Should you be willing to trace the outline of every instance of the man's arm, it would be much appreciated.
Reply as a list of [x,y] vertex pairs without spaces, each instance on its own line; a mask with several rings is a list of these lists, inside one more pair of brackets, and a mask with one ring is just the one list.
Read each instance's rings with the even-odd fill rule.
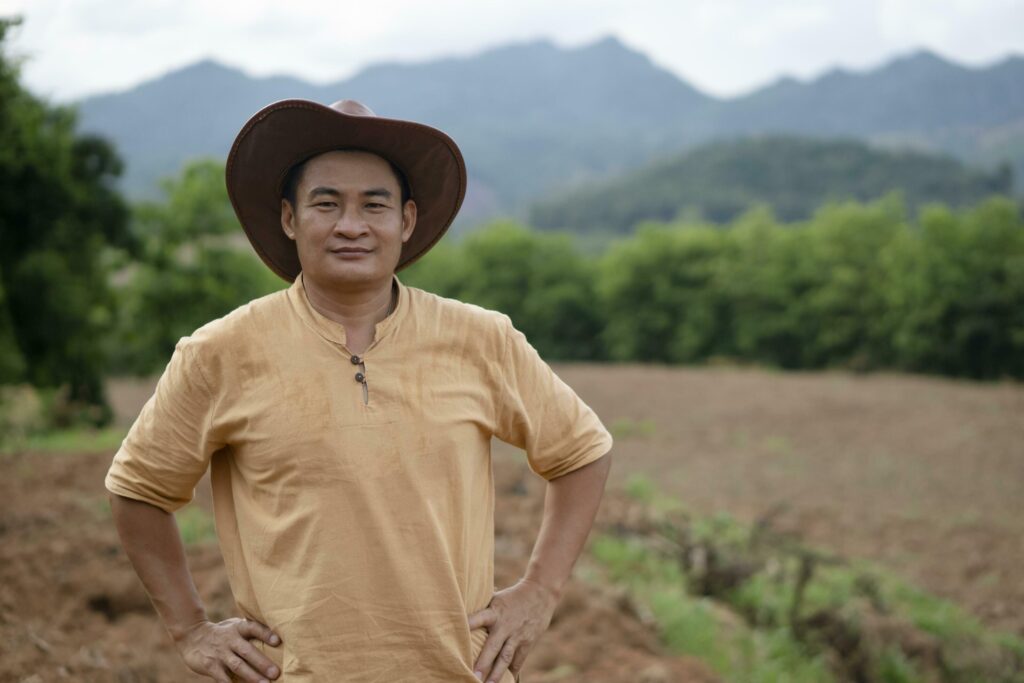
[[524,577],[524,581],[533,581],[548,589],[553,595],[556,601],[560,599],[564,585],[569,578],[573,567],[581,552],[591,529],[600,503],[611,466],[611,452],[596,460],[565,475],[549,481],[546,488],[543,521]]
[[611,465],[611,452],[569,473],[549,481],[546,488],[543,521],[525,575],[516,585],[495,593],[488,607],[469,616],[470,630],[486,625],[490,633],[473,669],[481,680],[498,682],[506,669],[518,674],[531,647],[547,628],[574,565],[582,550],[597,513]]
[[189,571],[180,534],[173,515],[153,505],[111,493],[110,498],[114,522],[129,560],[142,581],[156,610],[173,639],[177,642],[191,626],[206,620],[207,616]]
[[[229,672],[248,682],[254,683],[276,678],[280,673],[270,660],[257,650],[247,639],[257,638],[273,646],[280,645],[280,639],[265,626],[256,622],[234,618],[215,624],[209,621],[189,571],[181,536],[173,515],[151,504],[110,493],[109,497],[115,525],[128,558],[143,584],[154,606],[189,669],[223,683],[230,683]],[[266,672],[265,676],[257,673],[254,667]]]

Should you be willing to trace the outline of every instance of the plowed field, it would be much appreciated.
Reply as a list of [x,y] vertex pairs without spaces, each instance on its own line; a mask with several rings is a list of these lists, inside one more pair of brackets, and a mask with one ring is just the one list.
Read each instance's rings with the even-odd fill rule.
[[[602,506],[599,524],[614,524],[622,485],[631,474],[644,474],[699,514],[728,513],[749,521],[773,513],[773,525],[845,556],[873,558],[933,592],[959,602],[991,626],[1024,635],[1024,385],[980,384],[919,377],[830,373],[780,374],[754,370],[572,365],[555,369],[594,407],[617,436],[608,504]],[[112,452],[92,453],[15,453],[0,459],[0,681],[195,681],[180,663],[117,542],[101,483]],[[522,681],[717,681],[700,662],[667,654],[629,599],[609,586],[582,579],[578,570],[543,641],[533,650]],[[542,512],[543,482],[525,474],[523,454],[501,446],[496,449],[497,585],[513,583],[524,567]],[[190,565],[213,618],[231,616],[232,602],[215,543],[189,546]],[[121,419],[131,421],[153,384],[115,383],[113,395]],[[205,481],[195,504],[210,506]]]

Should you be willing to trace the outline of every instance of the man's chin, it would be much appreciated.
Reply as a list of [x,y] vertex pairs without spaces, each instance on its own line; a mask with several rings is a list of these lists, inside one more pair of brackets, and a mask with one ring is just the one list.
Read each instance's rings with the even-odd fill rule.
[[349,262],[333,263],[324,268],[318,270],[315,274],[316,279],[334,285],[363,285],[388,278],[393,274],[393,270],[387,271],[381,268],[379,263],[366,262],[362,263],[356,259]]

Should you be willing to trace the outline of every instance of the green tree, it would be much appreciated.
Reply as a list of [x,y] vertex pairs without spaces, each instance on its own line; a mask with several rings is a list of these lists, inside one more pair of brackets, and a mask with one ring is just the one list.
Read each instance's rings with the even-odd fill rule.
[[794,265],[794,274],[803,280],[806,291],[793,302],[806,334],[802,367],[815,368],[839,365],[865,369],[889,364],[891,330],[886,327],[886,303],[884,293],[890,285],[888,275],[879,256],[906,227],[906,216],[903,200],[899,194],[891,194],[882,199],[866,204],[848,202],[823,206],[802,232],[800,244],[802,258]]
[[409,271],[409,283],[438,293],[506,313],[545,358],[556,359],[594,360],[604,356],[600,335],[603,319],[594,289],[594,265],[578,252],[569,236],[537,233],[514,223],[498,221],[468,236],[460,243],[436,247]]
[[101,342],[114,316],[104,257],[108,245],[128,246],[127,210],[112,184],[121,171],[121,163],[111,146],[102,139],[77,133],[75,114],[71,108],[47,105],[19,84],[19,62],[5,54],[6,39],[18,20],[0,19],[0,138],[4,141],[0,148],[0,282],[5,308],[0,314],[0,351],[6,355],[0,366],[0,382],[28,381],[39,387],[67,386],[70,401],[100,407],[94,420],[100,423],[109,419],[102,382],[105,362]]
[[635,236],[611,247],[601,263],[599,283],[607,324],[603,334],[610,356],[616,360],[632,360],[644,362],[693,362],[705,359],[726,346],[727,324],[725,303],[720,295],[723,260],[730,248],[720,229],[702,225],[680,226],[661,226],[650,224],[641,226]]
[[723,262],[720,280],[721,295],[728,303],[729,334],[726,348],[719,349],[718,353],[782,368],[798,368],[804,365],[807,347],[816,335],[816,330],[809,329],[798,304],[814,285],[803,266],[805,231],[797,226],[779,226],[770,209],[763,207],[749,211],[736,221],[722,236],[731,242],[730,257]]
[[422,258],[398,274],[403,283],[423,289],[445,297],[459,298],[465,278],[463,271],[465,262],[461,245],[449,236],[433,246]]
[[895,361],[900,367],[911,370],[990,379],[1004,375],[1024,378],[1024,225],[1018,208],[1008,199],[993,199],[974,209],[956,214],[944,206],[932,205],[922,213],[919,229],[903,237],[883,255],[895,285],[886,292],[890,314]]
[[132,230],[139,245],[135,260],[124,264],[123,283],[119,290],[120,307],[116,338],[111,350],[118,370],[143,374],[160,369],[172,352],[177,341],[204,324],[255,298],[283,288],[286,284],[259,260],[247,242],[227,197],[223,163],[213,160],[198,160],[186,166],[177,178],[166,179],[163,183],[164,201],[142,203],[133,208]]

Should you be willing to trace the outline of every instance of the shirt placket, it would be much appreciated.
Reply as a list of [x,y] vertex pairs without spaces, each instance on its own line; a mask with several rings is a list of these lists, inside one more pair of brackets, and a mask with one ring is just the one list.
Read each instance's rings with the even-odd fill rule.
[[350,359],[351,363],[359,368],[354,377],[357,382],[361,385],[362,389],[363,402],[364,406],[369,405],[369,394],[368,385],[366,377],[366,372],[365,361],[357,355],[352,355]]
[[377,371],[380,365],[379,361],[375,361],[376,355],[372,353],[382,340],[378,335],[361,355],[353,354],[345,343],[336,342],[340,349],[347,357],[354,381],[360,386],[361,397],[358,404],[364,414],[376,412],[377,405],[371,401],[371,395],[369,379],[370,372],[367,365],[368,356],[375,357],[369,361],[373,371]]
[[[314,312],[304,292],[299,292],[307,311],[316,319],[314,325],[324,337],[333,343],[347,361],[348,368],[355,383],[359,385],[359,395],[356,403],[363,414],[376,412],[375,408],[380,408],[371,400],[370,375],[378,370],[379,364],[372,360],[377,357],[373,352],[390,331],[389,327],[395,324],[395,318],[388,319],[384,327],[378,323],[374,339],[361,355],[352,353],[345,342],[344,332]],[[398,307],[408,304],[401,299],[407,295],[400,291]],[[392,312],[393,316],[399,314],[397,310]],[[368,357],[372,367],[368,368]]]

